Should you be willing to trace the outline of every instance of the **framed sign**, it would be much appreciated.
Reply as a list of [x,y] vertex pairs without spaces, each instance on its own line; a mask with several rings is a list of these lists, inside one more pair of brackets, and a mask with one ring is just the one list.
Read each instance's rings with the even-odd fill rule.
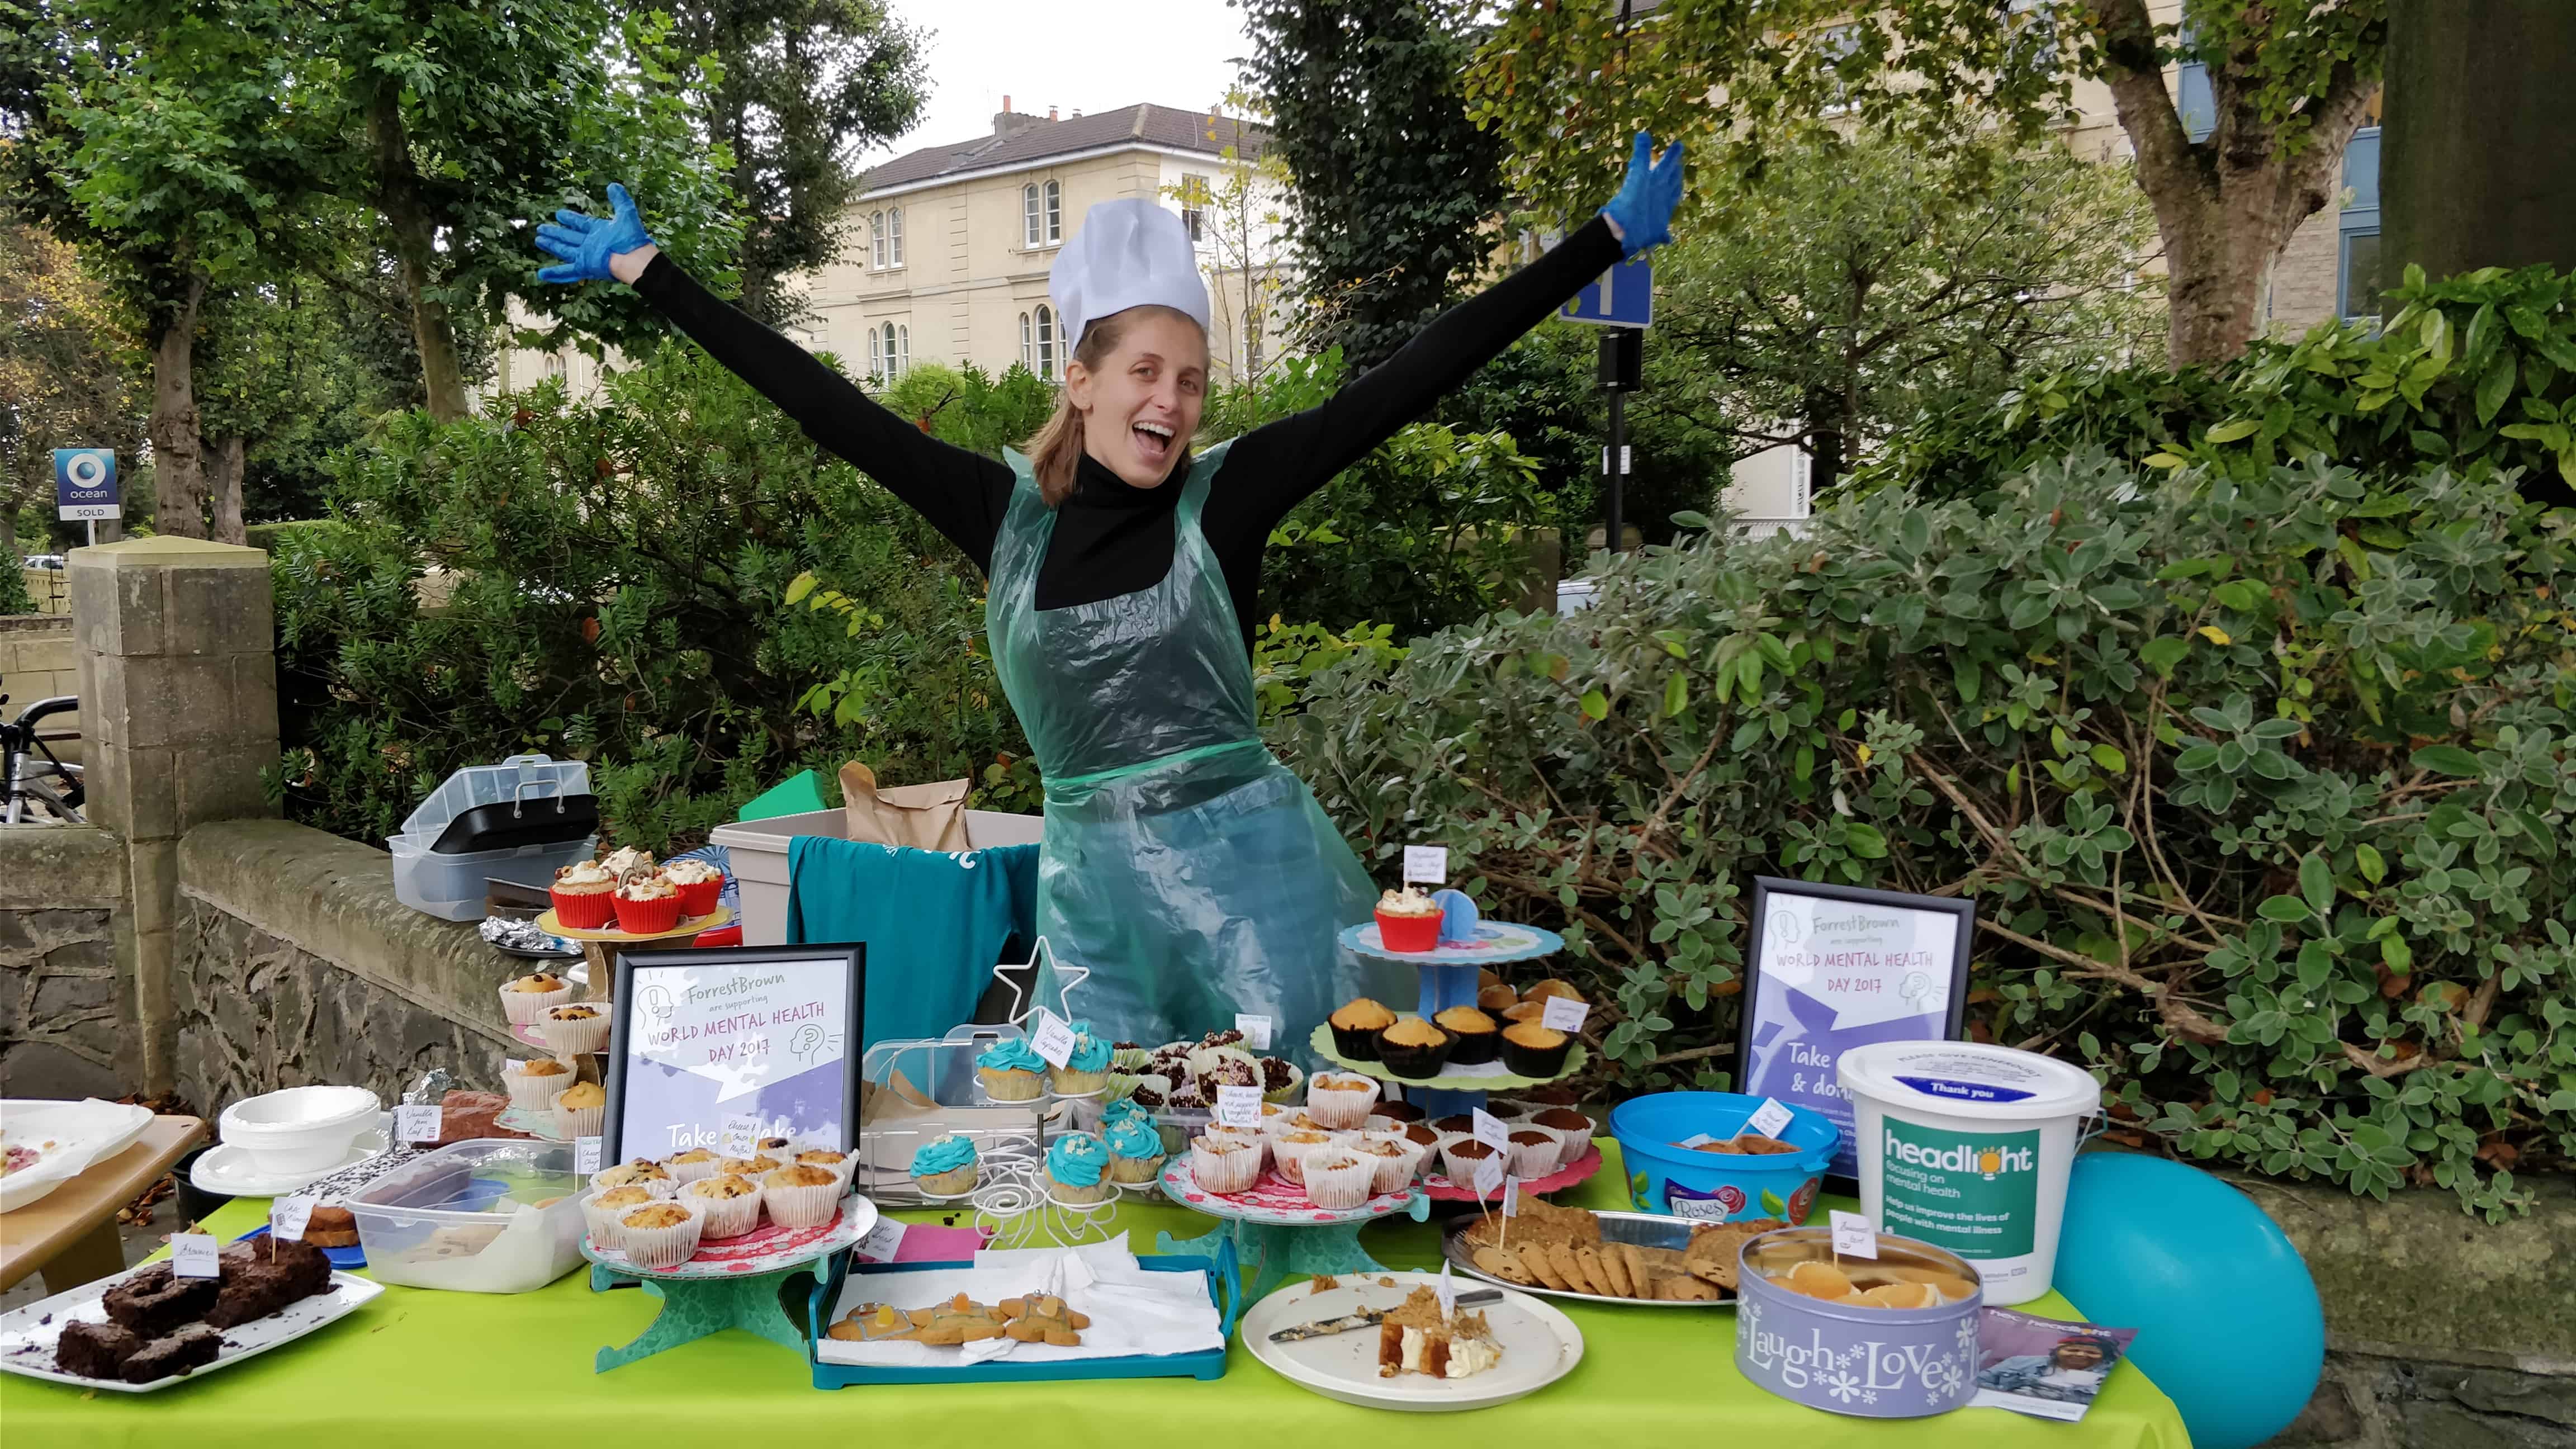
[[1975,906],[1969,901],[1757,876],[1753,892],[1736,1077],[1738,1091],[1822,1112],[1841,1128],[1845,1138],[1829,1171],[1828,1191],[1856,1192],[1857,1159],[1851,1109],[1838,1084],[1837,1062],[1843,1049],[1882,1040],[1950,1040],[1960,1034]]
[[617,960],[609,1055],[603,1161],[661,1158],[691,1147],[727,1150],[727,1132],[796,1137],[850,1152],[857,1143],[865,947],[862,943],[623,952]]

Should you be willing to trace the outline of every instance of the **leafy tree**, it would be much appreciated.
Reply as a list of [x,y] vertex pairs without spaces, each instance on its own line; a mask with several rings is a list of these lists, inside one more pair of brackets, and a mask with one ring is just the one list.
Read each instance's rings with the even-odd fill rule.
[[[2239,0],[2188,0],[2178,17],[2155,19],[2146,0],[2054,0],[2015,6],[1988,0],[1915,0],[1855,8],[1846,0],[1672,0],[1623,30],[1609,1],[1512,0],[1467,79],[1477,115],[1511,144],[1516,184],[1544,208],[1562,210],[1602,192],[1638,126],[1702,143],[1700,153],[1749,178],[1767,174],[1794,140],[1845,130],[1909,136],[1924,144],[1966,146],[1992,127],[2031,141],[2068,119],[2075,78],[2106,84],[2136,158],[2135,179],[2154,207],[2170,274],[2169,353],[2177,364],[2223,359],[2240,351],[2258,330],[2261,289],[2292,230],[2338,194],[2341,153],[2377,88],[2385,37],[2385,0],[2321,0],[2290,6]],[[2163,74],[2176,61],[2206,66],[2209,111],[2186,119]],[[1714,194],[1703,185],[1696,196],[1703,215]]]
[[1249,80],[1273,120],[1271,142],[1294,182],[1289,227],[1303,299],[1311,311],[1309,347],[1339,344],[1356,367],[1381,362],[1456,296],[1487,259],[1491,241],[1481,228],[1501,203],[1502,139],[1468,119],[1460,78],[1476,48],[1475,6],[1464,0],[1240,0],[1255,49],[1247,64]]
[[2058,145],[1991,142],[1958,151],[1925,150],[1902,141],[1864,139],[1851,143],[1808,141],[1783,148],[1769,183],[1734,193],[1724,177],[1710,185],[1724,200],[1658,256],[1656,325],[1637,411],[1703,436],[1727,463],[1785,443],[1809,452],[1816,489],[1829,488],[1868,437],[1960,398],[1990,398],[2027,373],[2125,359],[2155,347],[2162,316],[2135,271],[2153,244],[2153,218],[2121,166],[2083,162]]
[[1016,362],[996,379],[971,362],[959,368],[927,362],[913,367],[882,391],[880,403],[943,441],[998,459],[1005,447],[1017,448],[1041,428],[1055,406],[1056,388]]
[[203,537],[205,486],[194,392],[193,353],[200,310],[210,290],[243,285],[299,263],[320,198],[315,161],[328,135],[298,65],[293,6],[274,0],[197,0],[184,6],[91,0],[21,15],[35,23],[17,40],[27,58],[8,69],[41,80],[9,98],[34,163],[19,205],[83,247],[137,317],[152,360],[151,448],[156,528],[166,533]]
[[1220,146],[1216,177],[1162,187],[1163,196],[1198,216],[1217,317],[1210,339],[1219,380],[1236,384],[1256,382],[1279,358],[1276,314],[1290,281],[1283,234],[1290,175],[1279,151],[1265,142],[1246,147],[1248,126],[1268,124],[1251,93],[1236,86],[1203,122],[1203,138]]
[[895,20],[883,0],[647,0],[635,10],[661,10],[674,18],[673,42],[688,53],[714,56],[703,99],[709,135],[730,149],[733,164],[724,175],[745,223],[738,264],[742,281],[738,306],[772,325],[793,320],[800,304],[778,288],[779,279],[836,261],[844,246],[843,208],[859,191],[857,156],[912,129],[928,96],[924,32]]
[[558,288],[535,282],[534,228],[560,207],[596,206],[608,180],[624,180],[652,199],[654,233],[665,249],[719,286],[732,285],[729,261],[741,229],[723,179],[734,163],[725,144],[707,145],[690,96],[713,81],[672,40],[668,19],[653,13],[618,21],[596,8],[567,3],[518,4],[503,0],[301,0],[300,48],[333,83],[332,113],[346,144],[337,159],[339,188],[378,217],[411,315],[429,411],[447,421],[466,415],[468,381],[458,335],[500,324],[512,299],[552,325],[533,330],[531,344],[553,347],[578,334],[612,345],[635,345],[662,330],[660,322],[628,288]]
[[76,250],[36,225],[0,218],[0,461],[0,588],[16,578],[19,510],[26,509],[40,519],[51,518],[53,448],[80,446],[112,446],[130,465],[140,439],[132,409],[141,353],[112,291],[84,266]]

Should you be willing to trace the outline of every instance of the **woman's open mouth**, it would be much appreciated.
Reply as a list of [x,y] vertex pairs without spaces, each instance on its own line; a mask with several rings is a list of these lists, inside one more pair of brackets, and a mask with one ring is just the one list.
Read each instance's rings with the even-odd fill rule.
[[1162,464],[1171,456],[1175,443],[1173,431],[1165,425],[1151,422],[1141,422],[1131,426],[1131,437],[1141,458],[1149,464]]

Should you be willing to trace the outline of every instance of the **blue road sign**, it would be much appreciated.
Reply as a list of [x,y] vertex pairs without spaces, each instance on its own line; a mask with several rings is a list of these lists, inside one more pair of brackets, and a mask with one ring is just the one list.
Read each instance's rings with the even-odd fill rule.
[[1649,256],[1641,255],[1621,261],[1585,287],[1559,313],[1568,320],[1608,326],[1644,328],[1652,324],[1652,274]]
[[52,452],[57,492],[58,518],[65,521],[116,520],[122,516],[115,457],[112,449],[57,449]]

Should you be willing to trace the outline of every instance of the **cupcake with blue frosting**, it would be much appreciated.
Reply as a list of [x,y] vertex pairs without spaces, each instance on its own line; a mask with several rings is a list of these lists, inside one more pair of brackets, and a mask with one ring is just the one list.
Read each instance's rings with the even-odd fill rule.
[[1156,1180],[1168,1155],[1160,1132],[1151,1122],[1128,1118],[1106,1125],[1104,1137],[1109,1154],[1108,1175],[1113,1182],[1124,1184],[1145,1184]]
[[909,1169],[915,1187],[925,1194],[943,1197],[961,1195],[970,1191],[978,1184],[979,1160],[977,1150],[971,1140],[963,1136],[952,1134],[934,1139],[917,1150]]
[[1073,1022],[1074,1046],[1065,1064],[1050,1069],[1050,1082],[1053,1092],[1063,1096],[1085,1096],[1099,1092],[1106,1086],[1114,1055],[1112,1043],[1093,1034],[1087,1022]]
[[1008,1038],[999,1041],[976,1058],[979,1080],[990,1100],[998,1102],[1034,1101],[1040,1097],[1047,1064],[1025,1038]]
[[1043,1173],[1046,1190],[1053,1199],[1067,1205],[1090,1205],[1108,1200],[1117,1190],[1107,1176],[1111,1154],[1100,1136],[1078,1131],[1058,1137],[1047,1152]]

